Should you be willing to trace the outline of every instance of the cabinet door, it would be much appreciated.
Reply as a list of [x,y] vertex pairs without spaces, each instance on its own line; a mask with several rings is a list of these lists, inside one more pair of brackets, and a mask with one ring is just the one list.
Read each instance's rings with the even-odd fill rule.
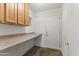
[[15,24],[17,24],[17,4],[13,3],[7,3],[6,6],[6,23]]
[[23,25],[24,25],[24,3],[18,3],[18,24]]
[[30,25],[31,20],[29,18],[29,4],[27,2],[25,5],[25,25],[28,25],[26,26]]
[[5,13],[5,9],[3,8],[5,8],[4,4],[5,5],[4,3],[0,3],[0,23],[4,23],[5,21],[4,22],[5,18],[5,14],[3,13]]

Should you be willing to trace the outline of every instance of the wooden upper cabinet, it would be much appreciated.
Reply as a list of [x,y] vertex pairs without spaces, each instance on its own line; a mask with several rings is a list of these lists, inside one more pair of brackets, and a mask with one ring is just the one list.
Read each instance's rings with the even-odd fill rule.
[[5,21],[5,4],[4,3],[0,3],[0,23],[4,23]]
[[24,25],[24,21],[25,23],[24,18],[24,3],[18,3],[18,24],[20,25]]
[[29,13],[29,4],[27,3],[0,3],[0,23],[4,23],[8,24],[6,23],[12,24],[25,25],[29,25],[30,24]]
[[15,3],[7,3],[6,6],[6,23],[15,24],[17,24],[17,4]]
[[26,26],[30,25],[31,20],[29,18],[29,8],[30,8],[28,3],[25,3],[25,8],[24,6],[25,10],[25,25],[28,25]]

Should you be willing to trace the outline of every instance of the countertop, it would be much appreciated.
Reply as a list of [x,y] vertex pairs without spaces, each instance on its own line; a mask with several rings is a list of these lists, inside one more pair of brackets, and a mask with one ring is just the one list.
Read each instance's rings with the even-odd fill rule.
[[32,39],[36,37],[42,35],[39,33],[26,33],[22,34],[19,34],[13,35],[1,36],[0,39],[0,50],[4,50],[5,49],[16,45],[24,42]]

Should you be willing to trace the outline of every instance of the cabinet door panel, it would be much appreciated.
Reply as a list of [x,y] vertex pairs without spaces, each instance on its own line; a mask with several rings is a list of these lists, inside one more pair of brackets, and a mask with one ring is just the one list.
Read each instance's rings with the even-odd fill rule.
[[4,3],[0,3],[0,23],[4,23],[5,21],[5,13],[4,15],[5,12],[5,8],[4,10],[5,6],[4,7],[5,4]]
[[8,23],[12,23],[17,24],[17,17],[16,19],[17,15],[17,4],[12,3],[8,3],[7,5],[6,3],[6,22]]
[[18,3],[18,24],[23,25],[24,25],[24,4],[22,3]]
[[29,18],[29,4],[26,3],[25,6],[25,25],[30,25],[31,20]]

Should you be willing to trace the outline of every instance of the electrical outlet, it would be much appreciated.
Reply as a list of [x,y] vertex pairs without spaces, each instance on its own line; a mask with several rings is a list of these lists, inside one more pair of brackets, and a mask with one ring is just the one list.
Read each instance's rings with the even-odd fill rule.
[[70,47],[70,42],[67,41],[66,44],[66,46]]

